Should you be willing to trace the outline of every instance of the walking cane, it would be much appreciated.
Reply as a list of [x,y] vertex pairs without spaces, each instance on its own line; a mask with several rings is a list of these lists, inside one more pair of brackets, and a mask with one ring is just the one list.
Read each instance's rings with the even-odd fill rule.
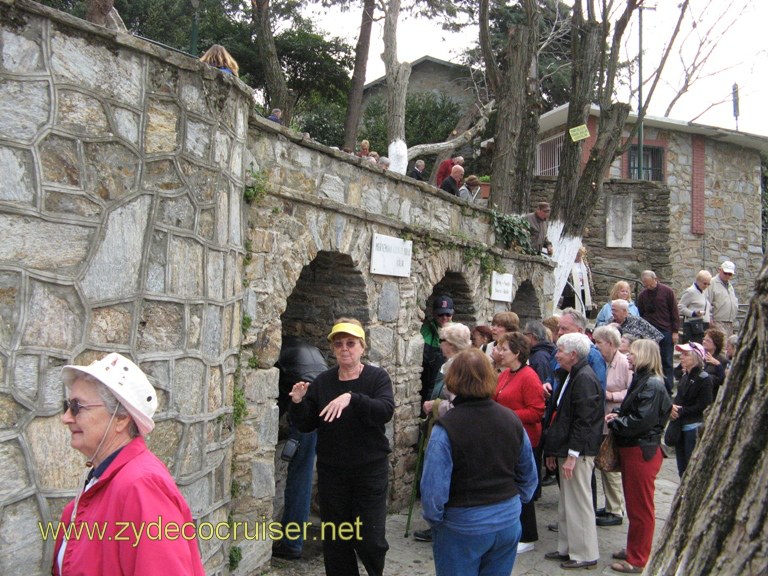
[[407,520],[404,537],[408,538],[411,522],[413,509],[416,497],[417,485],[423,459],[425,441],[428,436],[430,426],[427,426],[424,432],[420,434],[417,457],[416,469],[412,489],[410,496],[409,503]]

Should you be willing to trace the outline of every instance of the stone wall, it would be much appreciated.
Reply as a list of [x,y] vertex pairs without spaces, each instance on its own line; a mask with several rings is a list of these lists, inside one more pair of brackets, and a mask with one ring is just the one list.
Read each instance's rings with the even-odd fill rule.
[[[65,363],[86,363],[116,350],[138,361],[158,390],[159,406],[149,446],[170,468],[197,521],[227,521],[233,444],[232,393],[240,343],[243,173],[242,162],[251,93],[244,85],[188,58],[173,55],[127,35],[112,33],[27,2],[0,3],[0,174],[0,378],[0,574],[49,574],[53,543],[41,540],[37,522],[57,519],[64,503],[73,497],[82,482],[84,457],[69,447],[69,431],[59,422],[63,392],[58,373]],[[208,574],[226,572],[227,542],[201,542],[201,550]]]
[[[250,114],[252,92],[233,77],[133,37],[99,28],[25,0],[0,2],[0,172],[0,379],[0,574],[42,574],[50,571],[53,544],[40,539],[38,523],[55,519],[80,486],[83,457],[69,447],[69,432],[60,422],[60,368],[69,362],[87,363],[115,349],[137,361],[157,388],[160,402],[149,446],[168,466],[198,521],[252,520],[259,523],[272,518],[280,469],[275,466],[278,426],[276,361],[283,334],[299,335],[322,348],[332,320],[343,313],[357,316],[366,324],[369,346],[367,360],[387,368],[395,384],[396,416],[387,430],[393,445],[391,507],[405,506],[414,470],[422,341],[418,332],[431,298],[438,293],[452,294],[460,321],[486,323],[495,311],[514,307],[523,316],[538,317],[551,299],[551,264],[537,257],[516,256],[495,249],[487,211],[319,145]],[[213,539],[199,543],[208,574],[229,574],[229,551],[236,544],[243,555],[235,574],[251,574],[270,558],[270,541],[224,542]],[[373,232],[414,240],[411,277],[400,278],[369,273]],[[493,257],[514,276],[515,303],[491,302],[486,266]],[[242,203],[243,188],[255,179],[258,198],[248,207]],[[243,423],[235,427],[234,405],[246,407]]]

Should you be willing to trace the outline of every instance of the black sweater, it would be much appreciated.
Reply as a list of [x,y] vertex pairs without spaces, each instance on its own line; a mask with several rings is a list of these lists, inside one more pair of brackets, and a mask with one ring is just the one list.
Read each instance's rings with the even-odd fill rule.
[[[394,402],[392,382],[386,371],[377,367],[366,365],[356,380],[342,381],[338,380],[338,366],[323,372],[313,381],[301,403],[291,403],[290,412],[298,428],[304,433],[318,429],[317,456],[318,464],[347,469],[353,469],[370,462],[385,458],[391,451],[385,432],[385,424],[393,418]],[[347,392],[351,393],[351,401],[338,418],[331,422],[326,422],[318,415],[332,400]]]

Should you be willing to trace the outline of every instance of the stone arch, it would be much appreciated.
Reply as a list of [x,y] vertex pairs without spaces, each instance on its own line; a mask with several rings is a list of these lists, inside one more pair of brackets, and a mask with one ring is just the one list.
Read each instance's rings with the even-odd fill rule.
[[541,320],[540,303],[536,293],[536,289],[530,280],[525,280],[518,288],[512,303],[509,309],[519,315],[521,328],[524,327],[525,323],[531,320]]
[[465,276],[462,272],[451,271],[447,271],[443,277],[433,288],[432,292],[426,301],[425,318],[431,319],[432,304],[435,298],[441,295],[448,295],[453,299],[455,312],[453,320],[459,322],[471,325],[476,322],[476,316],[477,312],[474,300],[474,295],[469,285]]

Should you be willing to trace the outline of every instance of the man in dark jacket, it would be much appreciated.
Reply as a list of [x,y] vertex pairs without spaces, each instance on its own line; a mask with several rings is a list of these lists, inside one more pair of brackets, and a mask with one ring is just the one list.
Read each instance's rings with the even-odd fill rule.
[[528,363],[532,367],[539,377],[542,383],[547,382],[552,382],[552,373],[551,358],[555,352],[556,348],[554,344],[548,339],[546,327],[539,321],[528,321],[524,328],[523,333],[527,338],[530,344],[530,352]]
[[440,187],[444,191],[458,197],[459,195],[459,190],[464,174],[464,170],[462,166],[456,165],[452,169],[450,175],[444,179]]
[[558,550],[546,554],[545,558],[562,561],[561,567],[565,569],[588,568],[596,566],[599,553],[591,490],[591,480],[594,469],[594,458],[597,454],[602,437],[605,395],[601,384],[587,360],[591,345],[588,337],[578,333],[562,334],[557,342],[556,358],[563,373],[557,376],[562,383],[555,392],[555,411],[544,437],[544,454],[549,470],[560,469],[560,497],[558,509]]

